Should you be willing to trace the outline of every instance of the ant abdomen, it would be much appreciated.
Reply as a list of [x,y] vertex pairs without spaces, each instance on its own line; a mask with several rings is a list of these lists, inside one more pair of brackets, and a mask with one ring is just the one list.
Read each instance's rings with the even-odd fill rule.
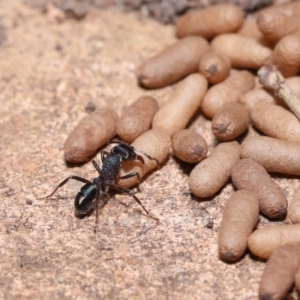
[[83,213],[87,212],[92,209],[94,200],[96,198],[97,192],[97,187],[95,184],[87,183],[81,188],[80,192],[78,192],[75,198],[75,203],[74,201],[75,208],[78,212]]

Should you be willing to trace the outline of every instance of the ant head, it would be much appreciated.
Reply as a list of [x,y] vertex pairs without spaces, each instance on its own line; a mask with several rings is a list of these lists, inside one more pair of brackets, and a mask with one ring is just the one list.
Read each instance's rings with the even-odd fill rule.
[[112,148],[111,153],[115,153],[120,154],[124,161],[138,160],[142,162],[144,165],[144,160],[142,156],[140,156],[135,153],[135,148],[130,145],[124,143],[120,143],[120,144]]

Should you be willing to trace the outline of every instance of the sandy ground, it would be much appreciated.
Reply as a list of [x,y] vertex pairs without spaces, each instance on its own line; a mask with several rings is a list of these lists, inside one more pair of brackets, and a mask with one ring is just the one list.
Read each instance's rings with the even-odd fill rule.
[[[137,14],[125,14],[112,9],[92,13],[82,21],[68,20],[61,23],[53,22],[37,11],[22,5],[20,1],[1,1],[0,17],[0,171],[0,224],[1,228],[0,249],[0,299],[257,299],[259,279],[265,264],[246,254],[240,261],[234,264],[227,264],[218,259],[217,236],[224,206],[233,189],[232,184],[227,184],[220,193],[206,202],[190,195],[188,187],[188,175],[192,167],[170,157],[161,169],[150,174],[140,185],[142,191],[136,194],[152,214],[159,218],[160,222],[147,218],[133,199],[124,195],[114,194],[101,210],[97,234],[94,233],[95,218],[93,214],[81,220],[74,215],[73,199],[80,187],[80,183],[74,182],[68,184],[50,200],[38,199],[50,193],[61,180],[72,174],[92,179],[96,173],[91,163],[70,167],[65,164],[62,147],[68,134],[92,106],[112,107],[120,114],[123,108],[143,94],[152,94],[162,104],[172,92],[172,87],[147,92],[137,86],[134,70],[141,62],[175,40],[172,26],[162,25],[153,20],[143,19]],[[299,179],[292,177],[275,178],[290,200]],[[216,142],[207,131],[210,123],[200,118],[196,123],[206,136],[211,146]],[[268,222],[262,218],[259,227]]]

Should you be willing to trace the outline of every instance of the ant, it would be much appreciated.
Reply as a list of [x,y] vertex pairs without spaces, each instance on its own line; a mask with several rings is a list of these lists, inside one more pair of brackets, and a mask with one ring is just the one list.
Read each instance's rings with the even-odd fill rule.
[[[134,194],[130,189],[123,188],[116,184],[115,180],[120,169],[123,161],[127,161],[140,160],[144,165],[144,160],[142,156],[135,154],[136,151],[143,153],[148,159],[156,161],[157,167],[159,167],[159,161],[143,151],[135,148],[128,144],[118,141],[113,140],[108,144],[119,144],[111,149],[110,152],[105,151],[101,151],[102,169],[98,165],[95,160],[92,160],[93,165],[100,175],[91,181],[85,178],[74,175],[69,176],[60,183],[51,194],[44,198],[50,198],[59,188],[63,186],[71,179],[73,179],[85,183],[76,196],[74,203],[76,211],[80,214],[87,214],[96,204],[96,225],[98,222],[98,204],[101,192],[107,193],[111,187],[131,196],[143,209],[149,216],[149,213],[138,198]],[[139,184],[141,177],[138,172],[133,172],[118,178],[125,179],[136,176]]]

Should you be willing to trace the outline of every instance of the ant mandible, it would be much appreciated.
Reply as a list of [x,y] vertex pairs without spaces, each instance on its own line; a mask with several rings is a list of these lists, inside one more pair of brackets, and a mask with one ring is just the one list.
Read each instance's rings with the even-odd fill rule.
[[[130,145],[119,141],[111,141],[110,144],[119,144],[111,149],[110,152],[105,151],[101,151],[102,170],[96,162],[97,161],[92,160],[93,165],[100,175],[92,180],[94,181],[74,175],[69,176],[60,183],[51,194],[44,198],[50,198],[59,188],[63,186],[71,179],[77,180],[85,184],[76,195],[74,204],[76,211],[80,214],[85,214],[93,208],[95,198],[96,212],[96,224],[98,221],[98,204],[101,192],[108,192],[109,188],[114,188],[131,196],[143,209],[149,216],[149,213],[138,198],[134,194],[130,189],[123,188],[116,184],[115,180],[120,169],[123,161],[127,161],[140,160],[144,165],[144,160],[142,156],[136,154],[135,151],[142,152],[148,159],[156,161],[157,167],[159,167],[159,161],[143,151],[139,149],[136,149]],[[139,183],[141,180],[141,175],[137,172],[133,172],[118,178],[125,179],[136,176]]]

